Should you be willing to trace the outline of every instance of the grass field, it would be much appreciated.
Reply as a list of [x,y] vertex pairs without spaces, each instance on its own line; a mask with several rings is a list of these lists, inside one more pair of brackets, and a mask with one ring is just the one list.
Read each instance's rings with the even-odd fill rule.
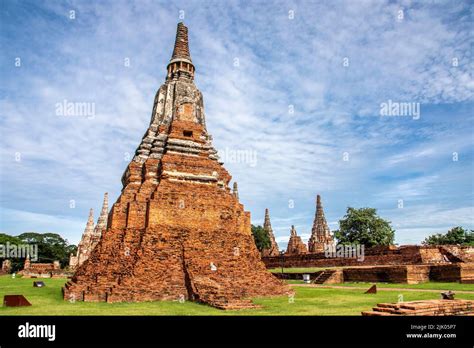
[[[382,291],[372,295],[364,294],[362,290],[349,287],[345,289],[332,289],[309,287],[295,287],[295,295],[293,300],[286,296],[271,298],[257,298],[253,300],[263,308],[237,311],[223,311],[204,305],[191,302],[167,302],[163,301],[139,303],[89,303],[79,302],[71,303],[62,299],[61,288],[66,279],[43,279],[47,287],[41,288],[32,287],[33,279],[21,278],[13,279],[9,276],[0,276],[0,298],[8,294],[23,294],[33,305],[28,307],[0,307],[0,315],[360,315],[361,311],[370,309],[378,302],[397,302],[399,294],[403,295],[405,301],[425,299],[434,299],[439,298],[439,294],[428,292],[416,292],[408,290]],[[461,294],[457,298],[474,299],[474,294]],[[409,285],[393,284],[401,287]],[[364,283],[354,283],[359,285]]]

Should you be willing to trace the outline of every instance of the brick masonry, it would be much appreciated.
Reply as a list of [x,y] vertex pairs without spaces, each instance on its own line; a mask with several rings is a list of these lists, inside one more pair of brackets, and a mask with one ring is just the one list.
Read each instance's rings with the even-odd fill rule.
[[[471,247],[460,248],[464,251],[459,253],[457,258],[452,254],[447,253],[445,246],[426,246],[406,245],[408,246],[393,247],[395,246],[367,248],[364,253],[364,260],[359,260],[355,258],[327,258],[324,252],[288,255],[284,256],[283,261],[284,267],[332,267],[382,265],[400,265],[423,264],[449,264],[455,262],[470,262],[466,255],[470,255]],[[279,257],[264,257],[263,260],[268,268],[274,268],[281,267],[283,260]],[[464,257],[464,261],[459,258]]]
[[[268,268],[317,267],[341,267],[343,271],[343,281],[368,282],[386,282],[416,284],[421,282],[432,281],[474,283],[474,262],[471,261],[472,247],[447,246],[403,246],[401,247],[374,247],[365,251],[364,260],[360,261],[354,258],[327,258],[324,253],[312,253],[301,255],[286,255],[282,257],[264,257],[263,260]],[[289,272],[284,275],[276,274],[279,278],[302,279],[303,272],[289,276]],[[318,276],[321,271],[312,273],[312,278]]]
[[366,316],[433,316],[460,315],[474,315],[474,300],[461,300],[463,299],[447,300],[443,299],[441,300],[430,300],[414,301],[394,303],[380,303],[370,311],[363,311],[361,315]]

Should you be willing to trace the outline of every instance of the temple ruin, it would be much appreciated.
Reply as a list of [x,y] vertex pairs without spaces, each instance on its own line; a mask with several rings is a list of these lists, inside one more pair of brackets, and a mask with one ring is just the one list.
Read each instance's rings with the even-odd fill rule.
[[11,260],[7,259],[6,259],[2,261],[2,267],[1,265],[0,275],[9,274],[11,271],[12,267]]
[[126,301],[191,300],[206,303],[222,309],[250,308],[255,306],[249,298],[287,294],[290,288],[266,270],[251,234],[250,216],[238,199],[237,185],[231,192],[229,185],[231,177],[219,160],[206,126],[202,95],[193,82],[195,70],[189,51],[187,26],[179,22],[173,54],[167,68],[166,80],[156,94],[150,124],[122,178],[123,190],[109,212],[107,228],[86,262],[79,266],[73,278],[63,288],[64,300],[120,302]]
[[286,251],[286,255],[291,255],[306,254],[307,252],[307,248],[300,236],[298,236],[295,228],[293,225],[291,226],[290,237]]
[[311,236],[308,242],[308,251],[312,253],[313,252],[320,252],[325,250],[325,248],[330,247],[334,245],[334,240],[332,235],[328,226],[325,218],[320,196],[318,193],[316,201],[316,211],[314,220],[312,230]]
[[280,255],[279,248],[274,235],[271,224],[270,219],[269,212],[268,208],[266,209],[265,210],[265,215],[263,228],[268,235],[271,243],[269,248],[267,249],[263,249],[262,252],[262,256],[276,256]]
[[[430,281],[474,283],[474,246],[456,246],[452,245],[432,246],[406,245],[403,246],[378,246],[365,249],[363,260],[355,258],[343,257],[330,258],[324,252],[314,253],[285,254],[284,257],[264,257],[263,261],[269,269],[285,268],[326,268],[320,271],[307,272],[314,283],[369,282],[385,282],[415,284]],[[275,274],[283,279],[302,279],[302,273],[280,274]]]
[[72,274],[70,274],[61,268],[60,261],[56,260],[51,263],[32,263],[29,254],[25,260],[23,269],[17,273],[25,278],[59,278],[68,276]]
[[105,193],[104,196],[102,208],[96,225],[94,227],[93,209],[90,209],[88,220],[85,229],[78,247],[76,255],[71,254],[69,262],[69,269],[74,270],[79,266],[83,264],[89,257],[92,251],[100,240],[103,233],[107,229],[108,209],[108,193]]

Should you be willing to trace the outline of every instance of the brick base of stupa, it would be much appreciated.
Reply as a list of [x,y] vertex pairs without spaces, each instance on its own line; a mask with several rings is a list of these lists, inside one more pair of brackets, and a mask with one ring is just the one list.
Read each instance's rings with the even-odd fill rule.
[[[253,307],[251,297],[285,295],[289,291],[288,287],[266,270],[251,235],[249,215],[231,193],[221,190],[217,191],[213,186],[180,183],[180,185],[163,183],[148,203],[136,203],[135,209],[128,208],[126,219],[130,225],[143,223],[147,228],[108,229],[92,255],[78,270],[73,278],[64,288],[65,300],[121,302],[168,300],[175,301],[189,300],[206,303],[219,308],[230,309]],[[116,220],[121,221],[120,203],[113,212]],[[181,189],[171,191],[172,187]]]

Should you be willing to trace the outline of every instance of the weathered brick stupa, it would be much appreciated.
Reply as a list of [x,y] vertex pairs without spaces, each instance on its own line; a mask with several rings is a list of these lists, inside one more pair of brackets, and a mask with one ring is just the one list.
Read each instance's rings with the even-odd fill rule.
[[64,288],[64,299],[111,302],[169,300],[192,300],[207,303],[218,308],[235,309],[253,306],[249,297],[280,295],[288,293],[288,287],[267,271],[255,246],[250,227],[250,216],[228,185],[232,178],[219,161],[206,128],[202,95],[193,82],[195,70],[189,52],[187,27],[179,23],[172,57],[167,68],[167,78],[156,94],[150,125],[122,178],[123,191],[109,213],[107,229],[88,259],[80,266],[72,279]]
[[308,248],[310,253],[317,252],[324,252],[325,248],[330,246],[334,244],[334,239],[330,232],[329,228],[326,221],[323,209],[320,195],[317,195],[316,206],[316,211],[312,229],[312,233],[310,238],[308,242]]
[[102,209],[96,225],[94,227],[93,210],[94,209],[90,209],[89,217],[85,229],[78,247],[76,255],[71,254],[70,257],[69,264],[70,270],[74,270],[88,259],[92,251],[101,239],[102,233],[106,230],[107,226],[108,212],[108,193],[105,192],[103,202]]
[[290,234],[290,238],[288,242],[286,253],[288,255],[299,254],[303,254],[307,253],[307,248],[300,236],[298,236],[295,228],[292,224]]
[[265,211],[264,225],[263,227],[264,229],[267,233],[269,237],[271,244],[269,248],[267,249],[263,249],[262,252],[262,256],[266,257],[267,256],[277,256],[280,254],[278,245],[276,242],[273,232],[270,220],[269,212],[268,207]]

